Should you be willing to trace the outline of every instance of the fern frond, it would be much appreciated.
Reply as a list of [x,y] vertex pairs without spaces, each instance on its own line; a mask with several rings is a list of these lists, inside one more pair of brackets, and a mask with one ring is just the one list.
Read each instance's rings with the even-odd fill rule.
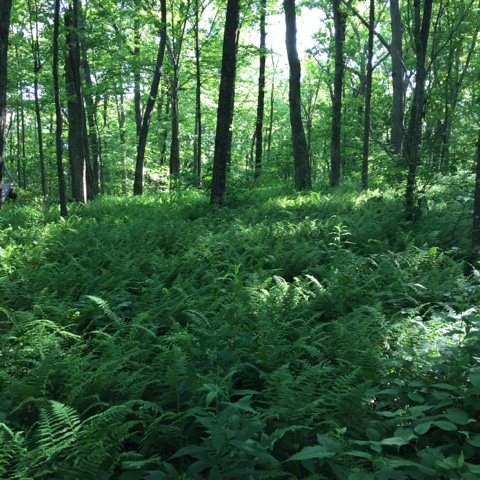
[[46,408],[40,408],[40,416],[38,424],[38,442],[37,447],[43,456],[48,458],[62,451],[71,447],[73,443],[77,440],[80,420],[78,413],[71,407],[55,400],[50,400]]

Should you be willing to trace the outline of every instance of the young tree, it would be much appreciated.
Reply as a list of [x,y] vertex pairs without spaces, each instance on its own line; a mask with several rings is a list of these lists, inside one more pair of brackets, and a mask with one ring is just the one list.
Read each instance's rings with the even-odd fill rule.
[[332,5],[334,22],[335,64],[332,107],[332,121],[331,144],[330,167],[330,185],[334,187],[338,186],[340,182],[341,160],[341,136],[342,104],[343,76],[344,68],[344,44],[346,29],[346,14],[341,8],[341,0],[332,0]]
[[160,4],[161,10],[161,16],[160,37],[159,46],[152,84],[150,90],[143,117],[138,144],[134,182],[134,195],[142,195],[144,190],[144,160],[146,145],[151,118],[152,113],[158,93],[158,89],[161,77],[166,44],[166,0],[161,0]]
[[8,39],[10,23],[10,17],[12,0],[3,0],[0,3],[0,186],[2,185],[3,179],[3,174],[5,155],[6,114],[7,112],[6,104],[7,98],[7,66],[8,44]]
[[369,185],[369,157],[370,123],[372,89],[373,59],[373,41],[375,25],[375,0],[370,0],[369,13],[369,30],[367,52],[367,70],[366,75],[365,98],[364,124],[363,143],[362,172],[362,189],[367,190]]
[[261,0],[260,7],[260,56],[259,71],[258,90],[257,111],[255,137],[255,142],[256,146],[255,153],[255,176],[257,179],[260,175],[261,171],[263,148],[263,130],[264,116],[265,94],[265,82],[266,60],[267,53],[266,48],[266,0]]
[[217,119],[213,165],[213,172],[210,202],[212,206],[222,206],[225,202],[225,196],[227,165],[230,157],[231,141],[232,140],[231,133],[233,118],[234,106],[237,42],[240,10],[240,0],[228,0],[227,6],[223,45],[221,75],[217,113]]
[[38,141],[38,154],[40,166],[40,174],[42,195],[45,200],[47,194],[45,170],[45,160],[43,136],[41,109],[39,91],[39,76],[42,66],[40,55],[39,30],[38,11],[38,7],[37,3],[34,10],[30,0],[26,3],[28,4],[30,27],[31,49],[33,58],[34,78],[34,95],[35,113]]
[[311,188],[311,171],[308,147],[301,115],[301,68],[296,45],[296,23],[295,0],[284,0],[283,5],[284,5],[286,28],[286,46],[290,72],[289,77],[289,97],[290,119],[294,160],[294,176],[295,188],[300,189]]

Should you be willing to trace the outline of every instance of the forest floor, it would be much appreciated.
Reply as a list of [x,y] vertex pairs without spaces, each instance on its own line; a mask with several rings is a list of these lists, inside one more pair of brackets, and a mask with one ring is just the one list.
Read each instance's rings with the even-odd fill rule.
[[211,210],[206,193],[193,190],[141,197],[101,198],[84,206],[72,204],[68,218],[59,218],[58,208],[35,203],[10,202],[1,209],[0,222],[0,478],[82,480],[303,478],[307,479],[480,479],[480,334],[480,273],[469,259],[472,207],[471,180],[444,179],[422,198],[421,214],[413,224],[404,224],[402,191],[390,189],[361,192],[350,187],[299,194],[284,187],[239,191],[224,209]]

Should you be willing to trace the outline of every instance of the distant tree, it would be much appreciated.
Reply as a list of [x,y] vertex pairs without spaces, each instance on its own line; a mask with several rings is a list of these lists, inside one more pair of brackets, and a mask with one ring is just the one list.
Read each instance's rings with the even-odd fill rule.
[[295,0],[284,0],[283,5],[284,5],[286,29],[286,44],[289,67],[289,97],[290,119],[291,130],[294,159],[294,181],[296,189],[305,189],[311,187],[311,171],[308,147],[301,114],[301,68],[296,45],[296,23]]
[[218,104],[217,113],[217,119],[213,165],[213,172],[211,193],[210,200],[211,205],[216,206],[224,205],[225,201],[225,196],[227,165],[230,157],[231,141],[232,140],[231,133],[233,118],[234,106],[237,42],[240,10],[240,0],[228,0],[227,6],[223,45],[221,75]]
[[161,8],[161,14],[160,37],[156,63],[150,91],[143,116],[139,139],[137,150],[136,164],[134,182],[134,194],[139,195],[143,194],[144,186],[144,159],[147,139],[152,113],[158,93],[159,84],[161,79],[163,63],[166,45],[166,0],[161,0],[160,4]]
[[12,2],[12,0],[2,0],[0,3],[0,187],[3,181],[3,174],[5,155],[5,145],[7,102],[7,65],[8,43],[8,39],[10,23],[10,17]]

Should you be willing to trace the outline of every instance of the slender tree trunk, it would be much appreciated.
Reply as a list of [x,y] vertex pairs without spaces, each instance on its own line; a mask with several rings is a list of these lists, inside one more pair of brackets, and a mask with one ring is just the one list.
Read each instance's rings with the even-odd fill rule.
[[65,178],[63,164],[63,153],[64,149],[62,133],[63,131],[63,116],[61,106],[59,79],[59,41],[60,7],[60,0],[55,0],[54,8],[53,43],[53,59],[52,68],[54,88],[55,109],[56,119],[55,137],[56,143],[56,160],[60,206],[60,215],[65,218],[68,214],[67,208],[66,189]]
[[201,64],[200,59],[201,53],[199,35],[200,9],[201,0],[196,0],[195,11],[195,24],[194,28],[195,32],[195,65],[196,87],[195,114],[194,148],[193,151],[193,172],[197,179],[197,185],[200,185],[202,181],[202,120],[201,97]]
[[258,90],[257,111],[255,137],[256,146],[255,153],[255,178],[259,177],[261,173],[263,150],[263,128],[264,120],[265,98],[265,81],[266,59],[267,54],[266,47],[266,0],[261,0],[260,9],[260,56],[259,69]]
[[[178,179],[180,172],[180,147],[179,136],[180,132],[179,117],[178,91],[179,87],[178,70],[178,65],[176,62],[173,71],[173,77],[170,82],[171,117],[171,137],[170,152],[169,165],[170,177],[174,182]],[[177,60],[179,59],[172,59],[172,63]]]
[[480,131],[479,129],[478,134],[476,156],[476,174],[475,185],[474,198],[473,217],[472,240],[472,252],[475,258],[479,258],[478,257],[480,250]]
[[3,175],[5,155],[6,118],[7,110],[7,66],[8,40],[12,0],[2,0],[0,3],[0,187],[3,183]]
[[373,62],[373,41],[375,25],[375,0],[370,0],[369,23],[369,31],[367,51],[367,70],[366,75],[365,98],[364,126],[363,141],[362,175],[362,189],[367,190],[369,187],[369,151],[370,129],[370,116],[371,108],[372,86]]
[[[39,151],[40,174],[42,197],[45,199],[47,195],[46,187],[45,166],[45,161],[41,113],[39,93],[39,83],[38,79],[41,68],[39,46],[39,38],[37,12],[37,5],[34,12],[30,1],[28,1],[28,6],[30,18],[31,49],[33,58],[34,76],[34,98],[35,114],[37,130],[38,145]],[[35,16],[35,28],[32,22]]]
[[125,111],[124,102],[123,85],[121,85],[120,90],[120,98],[116,97],[117,116],[118,120],[119,130],[119,136],[121,151],[122,177],[122,194],[125,195],[127,194],[127,161],[126,148],[125,119]]
[[140,135],[142,124],[141,97],[141,83],[140,60],[140,47],[141,41],[140,22],[139,18],[140,2],[139,0],[135,0],[135,6],[136,8],[134,22],[134,37],[133,60],[134,91],[134,109],[135,113],[136,135],[138,140]]
[[218,107],[217,112],[217,120],[214,152],[212,186],[210,200],[211,205],[218,206],[224,205],[225,201],[225,196],[227,165],[230,157],[231,141],[231,132],[233,120],[235,85],[237,43],[240,9],[240,0],[228,0],[223,43],[221,76]]
[[344,61],[343,55],[346,26],[346,15],[341,9],[341,0],[332,0],[333,13],[335,30],[334,38],[335,48],[335,67],[332,106],[332,122],[331,145],[330,168],[330,185],[334,187],[338,186],[340,182],[341,166],[341,131],[342,109],[342,97],[343,83]]
[[161,77],[166,44],[166,0],[161,0],[161,25],[159,46],[154,74],[151,87],[142,122],[137,151],[134,185],[134,194],[139,195],[143,194],[144,188],[144,159],[149,128],[152,113],[158,93],[158,89]]
[[390,10],[392,39],[390,49],[392,65],[392,86],[393,90],[392,103],[392,120],[391,143],[394,154],[400,155],[402,151],[403,138],[404,132],[404,70],[403,66],[402,27],[399,0],[390,0]]
[[423,109],[425,97],[425,85],[427,77],[426,60],[433,0],[425,0],[423,7],[423,17],[422,19],[420,0],[414,0],[414,6],[415,12],[414,29],[416,57],[416,76],[414,94],[404,148],[404,156],[407,162],[408,167],[407,182],[405,194],[405,217],[406,221],[412,221],[415,213],[415,198],[416,170],[418,165],[419,151],[422,135],[422,127]]
[[300,189],[311,188],[311,169],[308,148],[301,113],[301,69],[296,44],[296,23],[295,0],[284,0],[283,5],[284,5],[286,29],[286,45],[289,64],[289,99],[290,119],[294,160],[294,176],[295,188]]

